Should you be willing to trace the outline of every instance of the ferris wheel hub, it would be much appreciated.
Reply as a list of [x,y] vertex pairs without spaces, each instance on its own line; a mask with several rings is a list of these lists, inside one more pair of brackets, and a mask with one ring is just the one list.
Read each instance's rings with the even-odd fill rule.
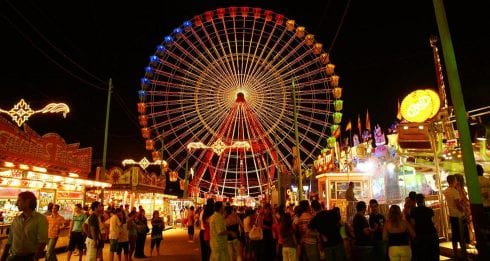
[[245,96],[243,92],[238,92],[237,95],[236,102],[245,102]]

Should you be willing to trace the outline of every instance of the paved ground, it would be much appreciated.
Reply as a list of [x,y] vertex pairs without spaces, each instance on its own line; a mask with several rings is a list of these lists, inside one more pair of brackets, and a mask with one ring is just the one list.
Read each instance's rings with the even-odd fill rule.
[[[134,260],[161,260],[184,261],[200,261],[200,256],[199,241],[197,237],[198,233],[196,233],[196,239],[194,243],[188,242],[187,231],[181,228],[175,228],[164,231],[164,239],[161,246],[160,256],[156,256],[150,257],[150,238],[148,236],[145,246],[145,255],[149,256],[147,259],[139,259],[135,258]],[[440,245],[441,253],[440,260],[455,260],[450,257],[452,255],[450,242],[442,242]],[[109,246],[107,243],[104,248],[104,260],[109,261]],[[65,261],[67,256],[66,252],[57,254],[57,256],[59,261]],[[468,252],[469,256],[474,258],[475,253],[475,249],[469,249]],[[72,256],[71,260],[75,261],[78,260],[78,256]],[[118,260],[116,255],[114,260]]]
[[[164,231],[164,238],[160,250],[160,256],[156,256],[150,257],[150,237],[147,237],[145,245],[145,254],[149,258],[142,259],[134,258],[134,260],[161,260],[184,261],[200,261],[200,256],[199,241],[196,233],[196,239],[194,243],[188,243],[187,231],[179,228]],[[107,243],[104,248],[104,261],[109,261],[109,246]],[[67,256],[66,252],[57,254],[58,261],[65,261]],[[71,256],[71,261],[78,261],[78,256]],[[114,260],[118,260],[116,254]],[[85,260],[84,256],[83,260]]]

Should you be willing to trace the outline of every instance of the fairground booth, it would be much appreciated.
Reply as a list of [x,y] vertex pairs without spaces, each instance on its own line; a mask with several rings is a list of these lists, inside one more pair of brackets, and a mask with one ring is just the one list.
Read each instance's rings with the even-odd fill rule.
[[[36,196],[38,200],[37,210],[43,214],[47,209],[47,205],[51,202],[60,205],[60,214],[67,220],[71,218],[75,204],[79,203],[84,204],[85,187],[110,187],[111,184],[87,179],[91,166],[92,148],[79,148],[79,144],[66,144],[63,138],[53,132],[41,136],[24,123],[22,129],[0,116],[0,210],[3,214],[3,224],[8,225],[17,214],[18,210],[15,204],[19,193],[23,191],[32,191]],[[59,239],[57,247],[68,243],[65,239]]]
[[[106,174],[104,180],[113,186],[104,190],[104,203],[116,206],[128,204],[132,207],[137,207],[142,206],[145,210],[146,216],[151,217],[154,210],[159,211],[161,216],[165,218],[166,223],[171,221],[171,212],[170,199],[176,199],[178,196],[165,194],[166,180],[165,175],[158,175],[154,172],[148,173],[138,166],[132,166],[127,168],[115,167],[109,169]],[[87,201],[92,201],[99,200],[101,190],[97,188],[87,190]]]

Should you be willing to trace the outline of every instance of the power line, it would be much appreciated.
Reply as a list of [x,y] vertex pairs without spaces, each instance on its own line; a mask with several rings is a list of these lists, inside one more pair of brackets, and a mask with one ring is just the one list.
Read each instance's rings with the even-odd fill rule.
[[15,29],[16,29],[19,34],[26,40],[45,57],[52,62],[62,70],[81,82],[86,84],[97,89],[107,91],[107,88],[104,88],[97,85],[89,82],[75,74],[56,61],[47,54],[47,53],[34,43],[32,39],[24,33],[23,33],[21,29],[16,25],[6,16],[2,13],[1,12],[1,16]]
[[45,42],[46,42],[57,52],[77,67],[88,75],[100,82],[105,84],[105,81],[96,76],[90,72],[88,71],[75,61],[72,59],[56,46],[48,39],[31,23],[29,19],[28,19],[14,6],[7,0],[5,2],[30,26]]
[[341,19],[335,35],[329,48],[328,53],[331,53],[331,49],[332,50],[338,36],[341,28],[343,24],[345,18],[349,8],[351,0],[349,0],[347,3],[345,8]]
[[115,94],[114,97],[116,98],[116,102],[121,106],[123,110],[126,114],[130,120],[138,129],[140,128],[139,124],[136,120],[137,117],[131,111],[127,106],[121,96],[116,92],[113,93]]

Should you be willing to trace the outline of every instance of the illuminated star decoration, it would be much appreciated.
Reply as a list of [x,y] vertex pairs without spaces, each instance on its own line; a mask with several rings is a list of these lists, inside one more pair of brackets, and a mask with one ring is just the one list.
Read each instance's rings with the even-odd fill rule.
[[27,121],[30,116],[37,113],[55,113],[62,112],[65,119],[67,114],[70,110],[66,104],[62,103],[51,103],[47,105],[43,108],[39,110],[32,110],[28,104],[22,98],[11,110],[7,111],[0,109],[0,112],[7,114],[11,116],[13,121],[17,123],[19,127],[26,121]]
[[187,145],[187,149],[189,150],[196,149],[205,149],[210,148],[214,151],[213,152],[219,155],[225,150],[229,148],[243,148],[247,150],[251,147],[250,143],[247,141],[236,141],[231,145],[229,146],[224,143],[221,139],[217,139],[210,147],[206,145],[201,142],[192,142]]
[[152,162],[151,162],[145,157],[138,162],[137,162],[132,159],[126,159],[122,161],[123,166],[130,165],[138,165],[144,170],[146,170],[147,167],[151,165],[160,165],[167,166],[167,162],[163,160],[159,160]]

